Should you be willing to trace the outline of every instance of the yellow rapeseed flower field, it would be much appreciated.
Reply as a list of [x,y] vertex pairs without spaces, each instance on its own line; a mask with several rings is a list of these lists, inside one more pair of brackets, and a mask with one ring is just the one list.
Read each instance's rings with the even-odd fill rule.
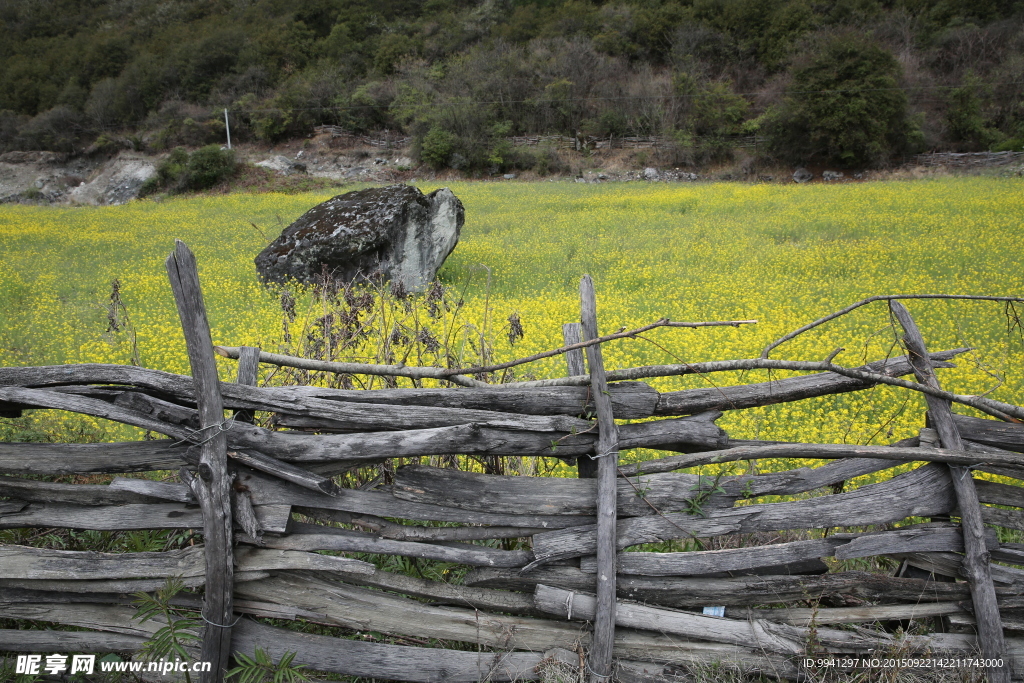
[[[1024,294],[1024,257],[1021,246],[1024,186],[1015,179],[949,178],[924,181],[801,186],[722,184],[457,183],[450,186],[466,205],[467,218],[461,242],[441,274],[466,301],[466,321],[489,320],[498,361],[561,345],[561,323],[578,320],[578,281],[587,272],[597,285],[600,328],[606,333],[667,317],[676,320],[758,319],[756,327],[656,330],[641,340],[620,341],[605,346],[606,367],[755,357],[768,342],[812,320],[869,295],[903,293]],[[257,282],[252,259],[270,238],[327,195],[238,195],[135,202],[109,209],[0,206],[0,365],[28,365],[86,362],[128,363],[132,350],[127,330],[108,331],[107,309],[111,281],[118,278],[144,366],[186,374],[184,345],[162,263],[179,237],[197,253],[215,343],[279,349],[282,337],[280,299]],[[882,386],[869,391],[729,414],[718,421],[733,437],[826,442],[884,443],[915,433],[922,421],[923,400]],[[1024,400],[1022,334],[996,302],[908,302],[931,348],[977,347],[941,378],[960,394],[993,391],[992,397],[1018,403]],[[894,336],[883,304],[873,304],[794,340],[773,352],[774,358],[820,360],[838,347],[845,347],[835,362],[853,366],[892,353]],[[768,372],[652,380],[660,390],[768,380]],[[512,311],[520,315],[527,335],[512,348],[499,330]],[[536,377],[564,375],[563,361],[557,358],[527,368]],[[233,361],[221,361],[222,377],[233,377]],[[316,315],[300,296],[299,316]],[[99,427],[88,421],[76,425],[76,432]]]

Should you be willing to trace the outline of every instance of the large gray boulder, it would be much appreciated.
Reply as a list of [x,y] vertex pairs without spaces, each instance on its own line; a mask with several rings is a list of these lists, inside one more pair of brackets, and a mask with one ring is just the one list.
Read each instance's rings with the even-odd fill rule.
[[804,167],[798,167],[793,174],[793,180],[798,183],[806,183],[814,178],[814,174]]
[[337,196],[309,210],[286,229],[281,236],[262,251],[255,260],[258,273],[264,281],[283,283],[293,280],[308,283],[316,281],[325,269],[338,281],[351,282],[362,276],[372,277],[381,276],[395,283],[401,283],[407,291],[422,291],[433,279],[446,258],[455,249],[464,221],[464,208],[460,200],[446,187],[425,195],[413,186],[394,185],[389,187],[360,190]]

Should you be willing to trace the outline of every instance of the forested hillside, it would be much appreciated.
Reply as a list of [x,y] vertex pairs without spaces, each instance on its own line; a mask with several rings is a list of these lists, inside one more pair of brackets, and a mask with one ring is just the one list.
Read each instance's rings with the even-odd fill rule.
[[922,149],[1021,149],[1024,135],[1024,2],[1009,0],[683,0],[484,0],[5,0],[0,7],[0,150],[35,149],[75,152],[111,144],[117,138],[155,150],[224,140],[223,109],[229,109],[233,138],[272,141],[307,135],[315,125],[329,123],[357,132],[390,129],[412,134],[420,160],[439,168],[510,168],[522,163],[507,137],[530,132],[588,136],[664,135],[678,142],[681,163],[698,163],[727,155],[736,136],[763,136],[768,155],[781,162],[822,161],[849,167],[881,166]]

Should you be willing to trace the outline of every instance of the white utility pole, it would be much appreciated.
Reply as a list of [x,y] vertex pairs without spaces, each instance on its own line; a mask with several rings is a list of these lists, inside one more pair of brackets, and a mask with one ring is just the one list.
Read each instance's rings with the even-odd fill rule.
[[225,107],[224,111],[224,115],[227,137],[227,147],[230,151],[232,148],[231,143],[230,132],[230,128],[228,116],[228,111]]

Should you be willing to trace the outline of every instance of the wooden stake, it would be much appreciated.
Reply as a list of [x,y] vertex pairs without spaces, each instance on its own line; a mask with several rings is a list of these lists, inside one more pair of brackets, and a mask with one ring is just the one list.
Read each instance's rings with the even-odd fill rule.
[[[600,344],[586,348],[591,380],[591,388],[598,419],[599,433],[595,456],[598,461],[598,526],[596,612],[594,638],[589,660],[590,683],[607,683],[612,675],[612,656],[615,633],[616,583],[616,546],[618,435],[607,385]],[[596,300],[593,283],[589,275],[585,275],[580,283],[582,328],[585,340],[596,339],[598,335]]]
[[[1005,651],[1003,631],[990,569],[990,557],[985,541],[981,507],[970,468],[950,465],[949,469],[960,508],[965,550],[962,572],[970,584],[979,640],[984,658],[1003,660]],[[918,382],[936,389],[941,389],[930,360],[923,337],[906,308],[897,301],[891,299],[889,307],[905,331],[904,340]],[[950,401],[926,393],[930,422],[938,433],[940,444],[944,449],[965,450],[960,435],[953,421]],[[994,683],[1010,683],[1010,666],[988,668],[989,682]]]
[[[574,349],[566,353],[566,358],[568,377],[579,376],[586,374],[583,349]],[[569,346],[581,343],[583,339],[582,327],[580,323],[567,323],[562,326],[564,345]],[[586,456],[582,456],[577,459],[578,478],[596,478],[598,469],[597,465],[598,461]]]
[[231,627],[234,621],[232,602],[233,585],[232,532],[230,485],[227,463],[224,413],[210,330],[199,281],[195,256],[183,242],[176,240],[175,250],[165,262],[182,325],[194,382],[201,427],[195,438],[200,442],[199,477],[189,481],[203,512],[206,555],[205,599],[202,614],[205,624],[200,660],[212,662],[211,671],[202,673],[202,683],[221,683],[228,667],[231,650]]
[[[242,385],[253,386],[257,385],[260,349],[253,347],[240,347],[239,352],[237,375],[236,383]],[[254,424],[254,410],[236,410],[234,414],[234,421]]]

